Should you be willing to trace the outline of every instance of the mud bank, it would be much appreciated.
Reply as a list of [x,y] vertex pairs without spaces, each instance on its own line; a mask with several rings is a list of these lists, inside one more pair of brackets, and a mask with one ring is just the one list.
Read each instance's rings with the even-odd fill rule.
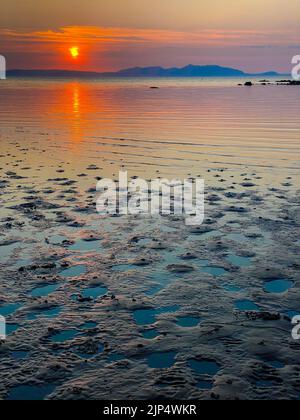
[[[95,211],[95,194],[91,188],[103,174],[98,166],[84,168],[72,177],[54,176],[31,166],[35,178],[27,177],[26,159],[13,165],[8,154],[3,153],[0,188],[1,197],[0,250],[1,257],[0,312],[7,320],[8,339],[0,344],[1,372],[0,395],[1,399],[147,399],[158,398],[239,399],[300,399],[298,343],[291,338],[291,317],[300,313],[299,242],[299,190],[292,174],[279,176],[273,185],[266,184],[263,172],[232,171],[227,167],[206,171],[206,220],[201,227],[187,227],[181,217],[114,217],[100,218]],[[67,165],[63,162],[51,171],[62,172]]]

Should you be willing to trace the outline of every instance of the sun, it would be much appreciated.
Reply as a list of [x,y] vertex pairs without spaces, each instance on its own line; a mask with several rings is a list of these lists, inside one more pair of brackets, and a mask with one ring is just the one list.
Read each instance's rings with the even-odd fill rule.
[[69,50],[70,53],[73,59],[74,57],[74,59],[78,58],[79,54],[79,47],[71,47]]

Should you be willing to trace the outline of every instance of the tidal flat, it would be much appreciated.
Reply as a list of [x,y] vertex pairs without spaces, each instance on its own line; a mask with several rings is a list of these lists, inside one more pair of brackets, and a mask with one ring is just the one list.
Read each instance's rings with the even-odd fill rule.
[[[294,90],[283,96],[284,86],[254,87],[250,92],[236,87],[170,86],[166,83],[157,91],[150,91],[146,85],[105,87],[93,82],[19,82],[1,86],[13,109],[0,111],[0,187],[1,203],[0,226],[0,312],[7,320],[7,339],[0,344],[0,398],[5,400],[24,399],[229,399],[300,399],[299,341],[292,339],[292,316],[300,314],[299,237],[300,230],[299,147],[300,124],[292,101],[300,101]],[[201,227],[187,226],[182,216],[99,216],[96,211],[96,181],[105,177],[116,179],[120,168],[127,169],[131,176],[205,179],[206,215]],[[32,105],[27,117],[22,117],[25,103]],[[38,109],[45,109],[44,120],[38,113]],[[225,97],[229,108],[220,106]],[[283,103],[275,100],[281,95]],[[155,112],[159,102],[160,114]]]

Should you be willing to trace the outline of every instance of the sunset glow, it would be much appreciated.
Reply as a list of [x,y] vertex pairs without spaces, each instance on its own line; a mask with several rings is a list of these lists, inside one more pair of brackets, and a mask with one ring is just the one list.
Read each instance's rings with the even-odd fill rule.
[[[3,0],[0,8],[0,257],[0,356],[1,360],[0,401],[97,401],[98,415],[137,420],[143,414],[155,420],[164,415],[201,417],[202,401],[300,400],[300,278],[299,274],[300,202],[300,0],[159,0]],[[87,411],[86,420],[93,420],[93,410]]]
[[71,47],[69,50],[72,57],[73,58],[75,59],[78,58],[79,54],[79,48],[77,47]]
[[[152,66],[175,67],[182,67],[188,64],[217,64],[236,68],[249,72],[260,72],[272,70],[284,72],[289,71],[291,57],[298,54],[300,31],[299,22],[300,4],[299,0],[290,0],[288,9],[282,10],[281,0],[242,0],[242,8],[236,9],[236,0],[218,0],[214,3],[196,0],[163,0],[154,0],[153,4],[143,0],[87,0],[83,2],[76,1],[76,8],[73,0],[55,0],[43,2],[42,7],[37,0],[31,0],[29,5],[25,2],[12,0],[6,4],[6,13],[0,15],[1,54],[7,56],[9,68],[64,69],[75,70],[90,71],[115,71],[123,68]],[[14,15],[14,10],[19,10],[18,17]]]

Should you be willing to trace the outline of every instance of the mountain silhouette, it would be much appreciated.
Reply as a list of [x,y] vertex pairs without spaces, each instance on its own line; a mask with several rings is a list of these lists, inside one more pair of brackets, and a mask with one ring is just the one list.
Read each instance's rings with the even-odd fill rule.
[[202,66],[198,65],[188,65],[182,68],[144,67],[138,67],[126,69],[115,72],[107,72],[103,73],[97,72],[62,70],[10,70],[7,72],[8,76],[15,77],[60,77],[64,78],[68,77],[89,78],[97,78],[136,77],[150,77],[154,78],[165,77],[252,77],[266,77],[279,76],[279,73],[273,71],[253,74],[247,73],[237,69],[215,65],[206,65]]

